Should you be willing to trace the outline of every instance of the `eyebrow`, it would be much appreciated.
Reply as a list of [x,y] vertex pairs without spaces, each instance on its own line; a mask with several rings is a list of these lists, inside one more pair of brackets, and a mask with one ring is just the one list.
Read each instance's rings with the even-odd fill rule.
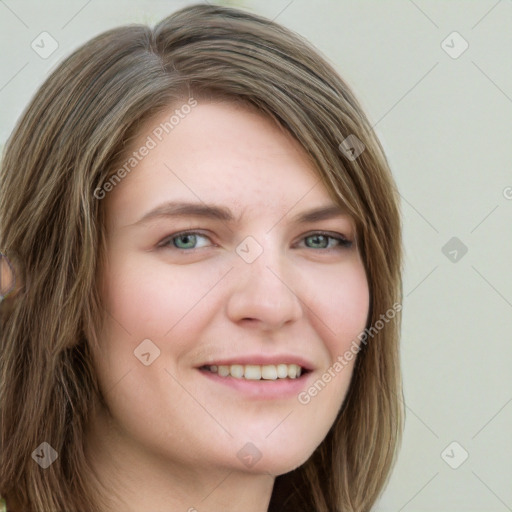
[[[216,220],[231,223],[239,223],[241,219],[240,216],[236,218],[229,208],[220,205],[200,203],[176,202],[166,202],[143,215],[139,220],[132,224],[132,226],[144,224],[159,218],[188,217],[198,217]],[[340,218],[349,215],[346,208],[332,203],[302,212],[291,218],[292,223],[308,223],[335,218]]]

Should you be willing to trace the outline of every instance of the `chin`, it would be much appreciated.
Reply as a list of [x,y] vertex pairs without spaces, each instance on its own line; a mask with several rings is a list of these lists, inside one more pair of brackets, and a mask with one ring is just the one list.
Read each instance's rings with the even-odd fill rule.
[[266,474],[275,477],[288,473],[299,467],[303,463],[293,462],[292,460],[286,461],[279,461],[275,459],[269,460],[263,460],[263,458],[253,466],[249,467],[239,466],[237,465],[236,469],[248,474],[259,475]]
[[260,442],[256,441],[246,441],[239,443],[241,447],[237,452],[237,457],[243,464],[236,466],[243,468],[245,466],[247,471],[251,473],[269,473],[275,476],[278,476],[292,471],[306,462],[315,450],[316,446],[305,443],[303,436],[288,436],[288,439],[279,438],[273,439],[271,435],[268,439],[262,439]]

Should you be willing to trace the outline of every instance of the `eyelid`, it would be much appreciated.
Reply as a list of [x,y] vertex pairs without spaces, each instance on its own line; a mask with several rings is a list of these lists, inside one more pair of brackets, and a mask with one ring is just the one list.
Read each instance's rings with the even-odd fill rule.
[[[341,243],[337,248],[349,248],[353,246],[353,241],[345,235],[341,233],[322,230],[313,230],[302,235],[299,241],[300,242],[311,236],[320,235],[337,240]],[[211,237],[206,234],[202,231],[198,229],[190,229],[170,234],[160,241],[157,247],[162,248],[169,248],[184,252],[190,252],[198,248],[186,249],[182,249],[175,247],[170,247],[168,244],[172,239],[187,235],[198,235],[207,238],[211,241]],[[328,251],[336,248],[317,249],[320,251]]]
[[[316,235],[321,235],[332,239],[339,240],[340,244],[339,248],[349,248],[353,246],[353,241],[345,235],[341,233],[322,230],[314,230],[301,236],[300,242],[307,238]],[[319,249],[322,251],[327,251],[331,249],[337,249],[335,248],[331,248],[329,249]]]
[[[209,239],[211,242],[211,237],[206,234],[200,230],[196,229],[190,229],[188,230],[181,231],[173,233],[167,236],[158,243],[157,247],[165,248],[169,246],[167,245],[172,239],[187,235],[199,235]],[[195,249],[180,249],[183,251],[191,251]],[[172,249],[181,250],[176,247],[172,247]]]

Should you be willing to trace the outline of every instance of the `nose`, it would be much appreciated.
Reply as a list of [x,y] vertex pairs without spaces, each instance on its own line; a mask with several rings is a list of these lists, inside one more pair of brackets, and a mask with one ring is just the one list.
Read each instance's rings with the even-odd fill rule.
[[254,326],[265,330],[276,330],[287,324],[291,324],[299,319],[303,313],[303,307],[296,291],[293,287],[289,263],[286,262],[284,255],[267,247],[259,257],[251,263],[247,263],[243,260],[237,261],[236,270],[231,277],[234,284],[227,303],[227,315],[234,323],[254,324]]

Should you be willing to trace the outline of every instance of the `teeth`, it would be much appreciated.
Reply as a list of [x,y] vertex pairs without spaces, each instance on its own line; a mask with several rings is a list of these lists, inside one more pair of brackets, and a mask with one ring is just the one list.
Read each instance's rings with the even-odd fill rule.
[[244,367],[241,365],[232,365],[229,367],[227,367],[229,372],[233,377],[238,378],[242,378],[244,375]]
[[243,377],[246,379],[253,380],[260,380],[262,376],[262,367],[258,365],[245,365]]
[[261,375],[263,379],[268,380],[276,380],[277,378],[277,369],[275,365],[266,365],[261,367]]
[[278,364],[276,368],[277,368],[277,377],[280,378],[287,378],[288,376],[288,366],[285,364]]
[[230,375],[230,367],[228,366],[227,366],[222,365],[218,366],[218,374],[223,377],[226,377]]
[[231,376],[239,379],[244,378],[250,380],[272,380],[288,378],[293,379],[300,377],[302,372],[302,368],[295,364],[261,365],[243,365],[236,364],[232,365],[213,365],[205,367],[210,371],[217,374],[222,377],[226,377]]

